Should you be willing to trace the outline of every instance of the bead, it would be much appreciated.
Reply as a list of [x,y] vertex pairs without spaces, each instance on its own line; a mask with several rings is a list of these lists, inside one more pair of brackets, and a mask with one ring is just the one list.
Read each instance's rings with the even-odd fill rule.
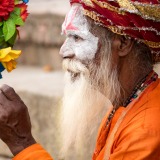
[[28,0],[23,0],[24,3],[28,3],[30,1]]
[[139,96],[136,94],[132,96],[134,97],[132,98],[137,98]]
[[[136,85],[135,89],[133,89],[133,91],[129,97],[124,103],[123,106],[125,107],[140,95],[150,84],[156,80],[157,80],[158,76],[158,74],[157,73],[152,71],[152,72],[147,75]],[[114,107],[113,109],[109,115],[108,117],[108,121],[106,123],[107,127],[108,126],[116,111],[116,110]]]

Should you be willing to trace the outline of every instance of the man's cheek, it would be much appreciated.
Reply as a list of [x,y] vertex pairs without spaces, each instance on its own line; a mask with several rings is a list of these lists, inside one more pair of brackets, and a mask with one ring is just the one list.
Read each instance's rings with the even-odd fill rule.
[[87,56],[88,58],[88,53],[86,43],[79,43],[81,44],[77,44],[72,46],[77,59],[82,60],[87,60],[88,59]]
[[81,60],[93,60],[95,57],[97,50],[97,46],[93,46],[96,45],[96,44],[91,41],[86,40],[82,42],[77,45],[74,49],[76,57]]

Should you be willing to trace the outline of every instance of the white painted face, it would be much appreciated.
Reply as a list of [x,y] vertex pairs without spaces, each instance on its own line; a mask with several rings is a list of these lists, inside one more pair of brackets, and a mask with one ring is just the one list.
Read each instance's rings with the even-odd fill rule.
[[82,60],[82,61],[95,59],[94,58],[98,48],[98,37],[96,37],[88,30],[90,29],[88,24],[87,20],[83,14],[83,9],[81,5],[77,4],[73,4],[70,11],[66,17],[64,22],[62,26],[62,33],[66,35],[66,40],[61,48],[60,53],[63,57],[69,57],[74,55],[76,59]]

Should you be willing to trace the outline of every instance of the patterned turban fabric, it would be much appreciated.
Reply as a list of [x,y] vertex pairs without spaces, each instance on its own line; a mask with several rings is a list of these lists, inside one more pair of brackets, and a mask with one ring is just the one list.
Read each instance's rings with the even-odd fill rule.
[[92,19],[97,23],[109,29],[113,32],[117,34],[123,35],[131,37],[140,42],[142,42],[146,44],[150,49],[152,54],[152,56],[155,62],[160,62],[160,0],[70,0],[71,4],[76,3],[81,3],[84,9],[84,14]]

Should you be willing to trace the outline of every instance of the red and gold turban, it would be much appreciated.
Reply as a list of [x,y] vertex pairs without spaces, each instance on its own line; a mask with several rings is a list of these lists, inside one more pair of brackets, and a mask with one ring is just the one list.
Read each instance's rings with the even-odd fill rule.
[[127,35],[134,38],[135,39],[140,42],[144,43],[150,48],[154,58],[156,62],[160,61],[160,0],[71,0],[71,4],[74,3],[81,3],[84,9],[84,14],[88,16],[101,25],[108,28],[113,32],[122,35]]

